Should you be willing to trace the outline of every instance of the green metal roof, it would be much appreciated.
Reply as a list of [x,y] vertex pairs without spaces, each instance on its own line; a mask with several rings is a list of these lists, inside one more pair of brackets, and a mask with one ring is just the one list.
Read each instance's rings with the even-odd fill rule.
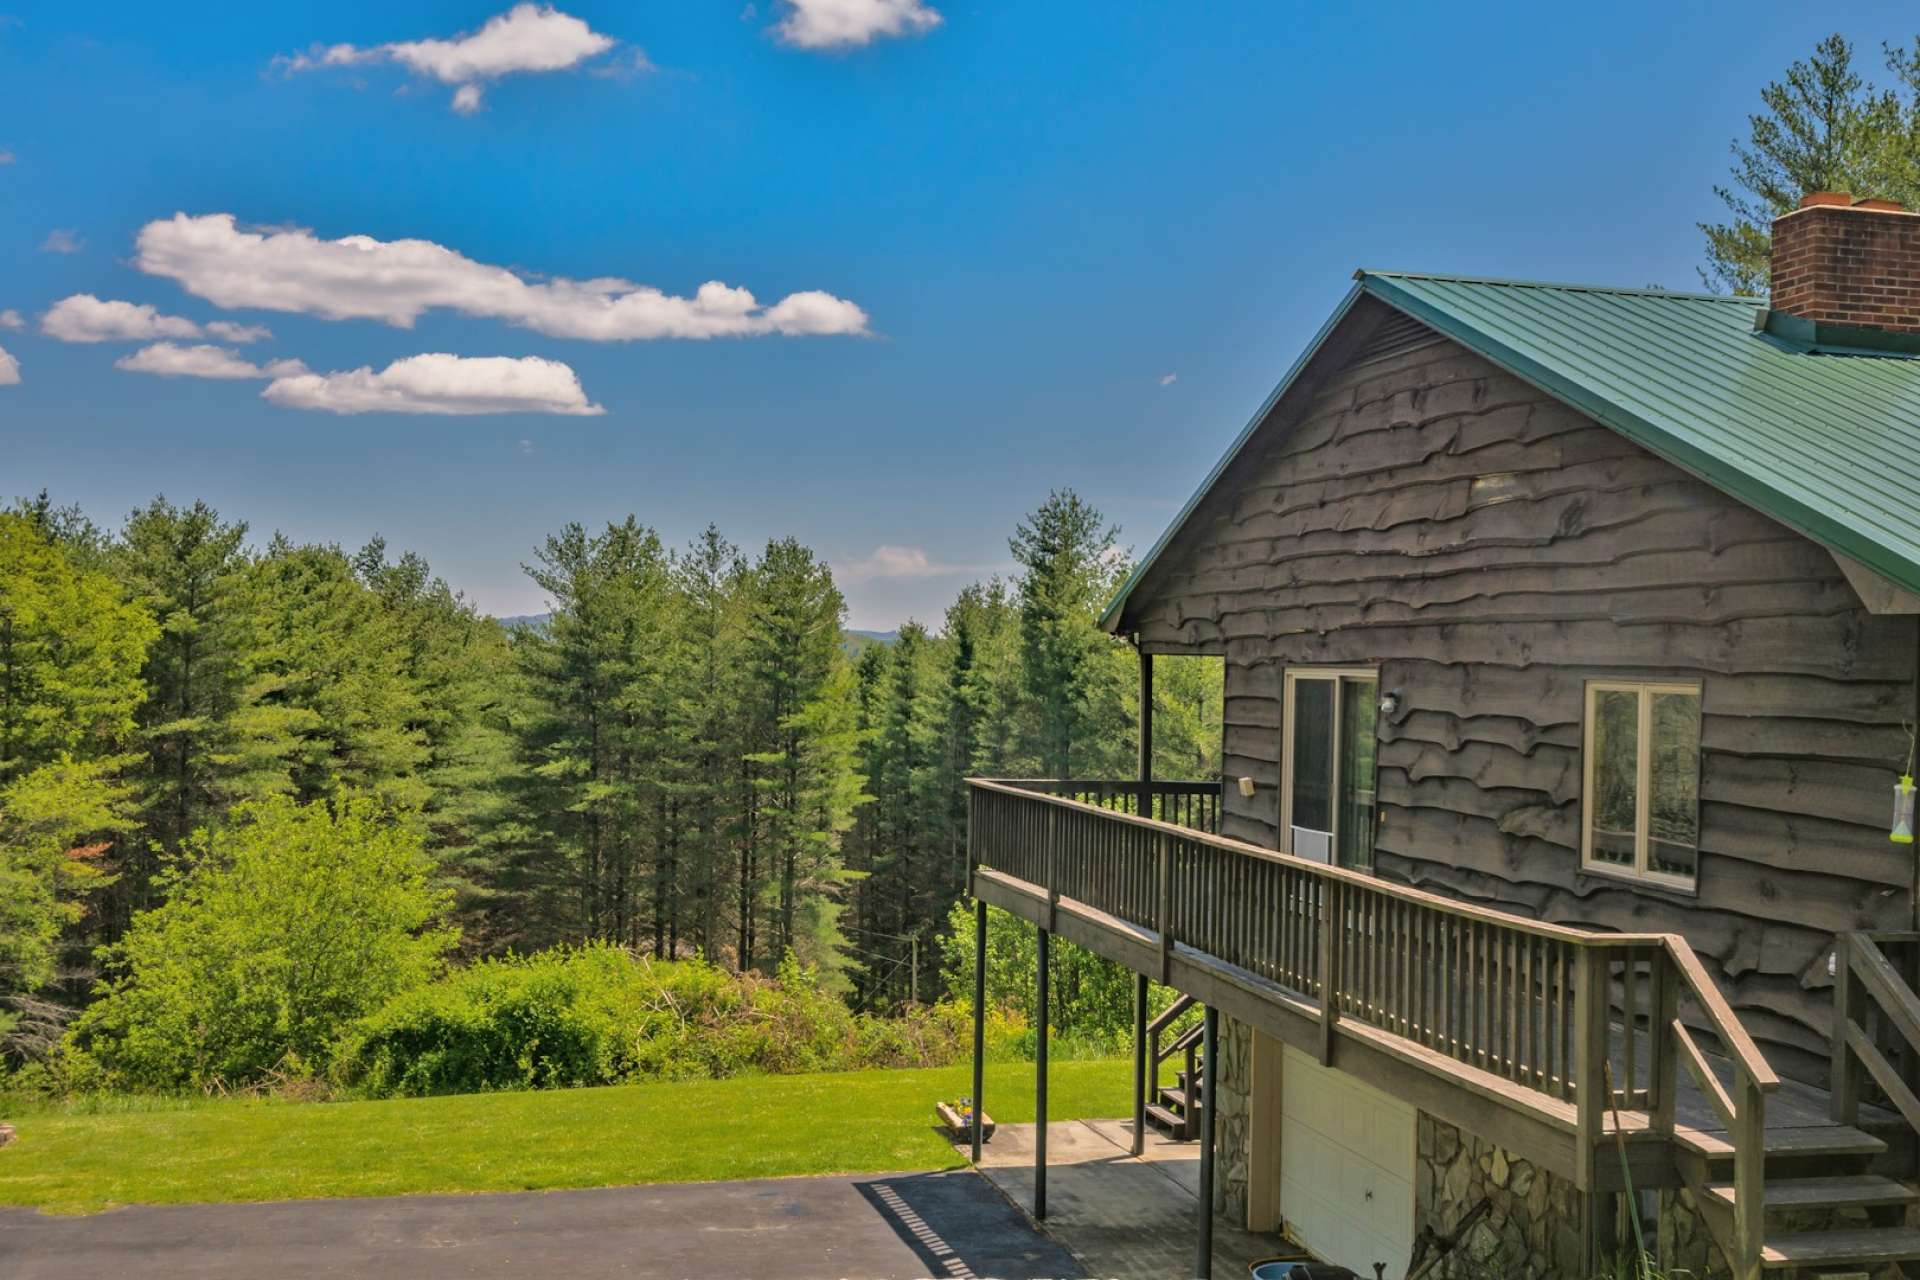
[[1920,594],[1920,363],[1911,340],[1857,331],[1839,333],[1766,312],[1764,299],[1362,270],[1357,285],[1110,604],[1101,624],[1117,624],[1132,592],[1357,298],[1366,294],[1418,320],[1763,513],[1872,569],[1900,587]]

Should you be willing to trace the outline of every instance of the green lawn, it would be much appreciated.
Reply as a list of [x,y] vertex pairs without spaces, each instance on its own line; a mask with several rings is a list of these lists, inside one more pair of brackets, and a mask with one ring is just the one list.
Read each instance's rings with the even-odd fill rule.
[[[0,1151],[0,1205],[36,1206],[52,1212],[89,1212],[114,1205],[568,1188],[655,1182],[944,1168],[962,1163],[933,1128],[933,1102],[970,1092],[970,1067],[874,1071],[384,1101],[305,1104],[240,1101],[196,1102],[109,1114],[30,1113],[14,1119],[19,1140]],[[1130,1065],[1123,1061],[1058,1062],[1051,1068],[1051,1120],[1123,1115],[1129,1108]],[[987,1067],[986,1109],[999,1122],[1033,1120],[1033,1067],[1015,1062]]]

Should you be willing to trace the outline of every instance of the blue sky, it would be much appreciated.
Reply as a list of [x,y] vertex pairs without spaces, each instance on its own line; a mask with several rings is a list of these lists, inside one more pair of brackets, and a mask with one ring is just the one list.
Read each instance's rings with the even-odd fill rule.
[[[841,569],[856,627],[936,619],[960,583],[1005,567],[1011,526],[1055,485],[1078,488],[1143,552],[1342,295],[1357,265],[1697,288],[1698,232],[1759,87],[1832,29],[1807,5],[1343,7],[1260,3],[948,3],[944,0],[838,0],[893,16],[899,31],[840,46],[787,2],[561,3],[595,51],[563,70],[493,75],[387,45],[475,33],[507,3],[164,6],[0,3],[0,307],[0,344],[19,364],[20,382],[0,388],[0,494],[48,490],[111,523],[155,493],[208,500],[257,531],[357,545],[373,532],[418,552],[490,612],[531,612],[543,603],[518,568],[548,531],[635,513],[677,544],[711,521],[744,546],[797,534]],[[313,280],[294,259],[348,236],[439,245],[446,274],[391,296],[369,279]],[[331,412],[368,403],[476,407],[434,380],[396,384],[389,365],[427,352],[460,357],[451,369],[551,413]],[[49,308],[74,295],[154,307],[146,340],[62,341],[47,332]],[[155,340],[220,348],[261,377],[160,376],[115,367]],[[758,309],[718,321],[738,336],[685,338],[684,299],[712,279],[752,291]],[[1849,5],[1844,31],[1869,55],[1920,30],[1911,6]],[[630,284],[663,290],[671,317],[600,336],[581,332]],[[835,310],[786,324],[778,300],[815,291]],[[197,243],[142,229],[187,214]],[[467,83],[479,109],[452,109]]]

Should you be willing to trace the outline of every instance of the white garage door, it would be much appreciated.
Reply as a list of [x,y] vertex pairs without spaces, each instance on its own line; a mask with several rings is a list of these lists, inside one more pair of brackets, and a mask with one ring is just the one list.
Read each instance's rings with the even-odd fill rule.
[[1280,1208],[1290,1234],[1318,1256],[1370,1279],[1376,1262],[1386,1263],[1385,1276],[1403,1276],[1409,1264],[1414,1232],[1413,1178],[1415,1165],[1416,1115],[1414,1108],[1288,1047],[1282,1068],[1281,1181]]

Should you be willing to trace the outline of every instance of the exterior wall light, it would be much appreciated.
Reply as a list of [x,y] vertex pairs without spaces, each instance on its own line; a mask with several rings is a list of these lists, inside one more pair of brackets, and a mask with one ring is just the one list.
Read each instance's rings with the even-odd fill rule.
[[1401,704],[1401,695],[1399,690],[1390,690],[1380,697],[1378,708],[1382,715],[1391,716],[1398,710]]

